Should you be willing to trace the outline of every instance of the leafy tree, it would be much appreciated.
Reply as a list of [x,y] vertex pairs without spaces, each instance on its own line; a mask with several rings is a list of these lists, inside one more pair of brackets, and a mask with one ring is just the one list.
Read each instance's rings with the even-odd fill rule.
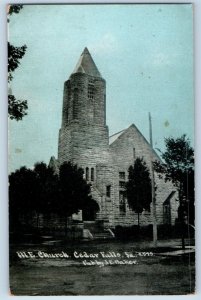
[[9,94],[8,97],[8,112],[10,119],[20,120],[24,117],[23,116],[27,115],[27,113],[26,111],[28,107],[27,102],[26,100],[17,100],[14,95]]
[[183,248],[185,247],[184,240],[184,225],[187,221],[188,224],[194,224],[194,167],[194,151],[190,144],[190,142],[186,135],[182,135],[181,137],[175,139],[171,137],[165,139],[165,143],[166,149],[161,156],[165,163],[155,162],[154,167],[157,172],[164,175],[166,181],[171,181],[178,190],[179,195],[179,199],[178,218],[180,222],[183,226],[182,240],[182,244]]
[[35,201],[38,195],[38,187],[36,175],[33,171],[24,167],[22,167],[9,175],[9,209],[10,223],[10,227],[13,228],[17,227],[20,223],[20,218],[23,216],[26,220],[24,221],[28,222],[29,218],[30,218],[32,213],[35,209]]
[[[164,164],[159,162],[155,162],[154,165],[156,171],[161,174],[164,174],[166,181],[172,181],[175,187],[178,189],[180,206],[185,207],[185,210],[188,210],[187,206],[189,201],[194,205],[194,149],[190,146],[190,142],[186,135],[182,135],[181,137],[175,139],[171,137],[165,139],[165,144],[166,148],[165,152],[161,154],[163,161],[164,159]],[[179,218],[183,220],[183,215],[184,212],[179,214]]]
[[69,162],[66,162],[60,166],[59,177],[60,194],[59,201],[58,205],[59,213],[70,217],[74,213],[78,213],[78,211],[82,209],[91,203],[92,199],[90,195],[90,186],[83,178],[83,170],[74,165]]
[[55,174],[53,169],[42,162],[35,164],[33,170],[23,167],[22,167],[9,175],[9,202],[10,224],[10,228],[14,228],[18,229],[21,223],[22,216],[27,226],[32,219],[33,215],[38,217],[40,213],[47,215],[54,213],[62,217],[66,217],[78,212],[78,211],[87,207],[89,208],[93,208],[94,203],[90,195],[90,187],[83,178],[83,170],[70,163],[65,163],[61,165],[59,175]]
[[8,81],[10,82],[13,78],[13,73],[18,67],[20,63],[20,59],[23,57],[26,51],[27,47],[28,46],[24,45],[20,47],[16,47],[11,44],[8,41]]
[[134,166],[130,166],[128,171],[129,173],[128,181],[126,184],[126,193],[129,207],[138,214],[138,226],[140,225],[139,218],[140,213],[142,213],[143,209],[150,211],[150,204],[152,200],[151,182],[150,175],[149,171],[146,164],[143,160],[142,158],[137,158],[134,163]]
[[37,179],[38,193],[37,199],[35,199],[35,211],[38,218],[40,214],[43,214],[49,217],[51,213],[56,213],[57,211],[57,206],[59,192],[59,188],[58,175],[54,173],[53,169],[42,162],[34,164],[34,170]]
[[[8,15],[13,15],[11,14],[15,13],[19,13],[19,12],[23,7],[24,6],[19,4],[13,5],[14,4],[8,6]],[[8,20],[9,23],[9,16],[8,17],[7,21]]]
[[15,222],[20,225],[20,218],[25,216],[25,221],[28,225],[30,219],[34,214],[38,217],[40,213],[45,213],[47,214],[56,211],[56,201],[58,197],[58,176],[54,173],[52,169],[45,164],[46,163],[40,162],[42,163],[36,163],[33,170],[22,167],[9,175],[9,210],[11,219],[11,223]]
[[[10,83],[13,78],[13,72],[19,67],[20,63],[20,61],[24,55],[26,51],[27,47],[26,45],[19,47],[14,46],[8,42],[8,83],[9,81]],[[8,114],[10,119],[14,119],[18,121],[23,119],[22,118],[26,115],[27,115],[27,108],[28,110],[27,100],[17,100],[14,95],[13,95],[9,93],[8,98]],[[8,22],[10,21],[9,16],[10,16],[14,13],[19,13],[19,12],[23,7],[23,5],[9,5],[8,16]]]

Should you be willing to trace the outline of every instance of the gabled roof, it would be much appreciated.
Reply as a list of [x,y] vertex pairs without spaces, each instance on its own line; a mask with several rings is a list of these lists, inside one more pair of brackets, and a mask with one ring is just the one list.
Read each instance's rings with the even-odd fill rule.
[[117,141],[119,139],[131,128],[133,128],[136,132],[137,130],[138,135],[142,137],[145,143],[148,144],[148,145],[155,155],[159,161],[163,161],[161,159],[154,149],[152,149],[150,144],[144,136],[137,127],[137,126],[133,124],[132,123],[129,127],[109,137],[109,145],[111,145]]
[[75,68],[73,72],[73,74],[76,73],[83,73],[96,77],[102,77],[92,58],[90,53],[86,47],[85,47],[84,51],[83,51]]
[[122,135],[122,133],[126,131],[126,129],[125,129],[121,131],[116,133],[109,137],[109,145],[111,145],[118,137]]

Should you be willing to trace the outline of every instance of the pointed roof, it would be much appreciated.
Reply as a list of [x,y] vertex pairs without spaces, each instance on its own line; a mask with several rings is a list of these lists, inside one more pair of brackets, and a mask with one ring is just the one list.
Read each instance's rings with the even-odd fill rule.
[[86,47],[85,47],[74,70],[73,73],[83,73],[96,77],[102,77],[92,58],[90,53]]
[[152,149],[150,144],[146,139],[144,136],[137,127],[137,126],[133,124],[132,123],[129,127],[109,137],[109,144],[110,146],[118,140],[122,138],[122,136],[128,132],[128,130],[133,129],[136,133],[137,131],[138,136],[140,136],[149,147],[150,149],[158,160],[161,161],[162,161],[161,159],[154,149]]

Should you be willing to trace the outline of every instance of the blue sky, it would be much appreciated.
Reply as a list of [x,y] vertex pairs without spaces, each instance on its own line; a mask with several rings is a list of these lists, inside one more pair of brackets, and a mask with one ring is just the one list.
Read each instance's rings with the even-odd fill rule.
[[28,115],[20,122],[9,121],[9,170],[13,171],[23,165],[30,167],[37,161],[44,161],[48,163],[51,156],[57,156],[58,138],[58,133],[61,123],[63,84],[71,74],[85,46],[87,46],[99,70],[107,82],[107,123],[109,127],[110,135],[123,129],[134,123],[148,140],[148,112],[151,112],[153,121],[153,139],[155,148],[164,149],[164,137],[177,137],[185,133],[194,143],[193,54],[193,36],[192,5],[162,5],[25,5],[19,14],[12,15],[9,25],[9,41],[16,46],[27,45],[27,50],[19,68],[15,71],[13,80],[11,84],[13,94],[19,98],[28,100],[29,107]]

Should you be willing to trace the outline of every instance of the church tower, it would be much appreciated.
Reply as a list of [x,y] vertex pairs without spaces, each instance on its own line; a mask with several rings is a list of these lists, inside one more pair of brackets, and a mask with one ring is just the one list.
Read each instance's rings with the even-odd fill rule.
[[[64,84],[63,100],[62,121],[61,128],[59,132],[58,160],[50,161],[58,168],[65,160],[77,165],[83,169],[86,181],[91,183],[91,191],[92,197],[98,205],[98,212],[96,212],[96,219],[100,220],[104,220],[107,224],[111,224],[114,216],[113,211],[115,195],[114,181],[117,181],[114,174],[114,167],[112,166],[111,157],[109,149],[109,137],[108,128],[106,124],[106,84],[94,62],[87,48],[85,48],[81,55],[75,68],[69,78]],[[83,219],[92,218],[86,208],[83,212]]]
[[[62,123],[59,135],[58,160],[60,164],[66,161],[70,161],[86,170],[93,168],[99,163],[104,163],[108,162],[109,156],[109,143],[108,128],[106,125],[106,84],[94,62],[87,48],[85,48],[81,55],[79,60],[73,72],[64,84],[63,102]],[[86,174],[87,178],[89,175],[93,180],[94,174]]]
[[[59,132],[58,159],[51,157],[50,164],[57,173],[61,164],[68,161],[83,169],[85,178],[90,185],[92,198],[97,204],[92,207],[85,207],[82,211],[82,219],[86,230],[89,229],[87,221],[93,221],[104,228],[114,228],[118,225],[125,226],[129,226],[137,223],[137,215],[129,208],[126,197],[125,186],[128,176],[128,169],[133,163],[137,157],[143,157],[149,166],[151,160],[160,160],[150,145],[134,124],[128,128],[111,136],[109,142],[108,128],[106,124],[106,84],[94,62],[87,48],[85,48],[81,55],[75,68],[69,78],[64,84],[63,100],[62,121],[61,127]],[[177,193],[171,182],[167,183],[162,179],[155,177],[157,188],[156,210],[159,225],[163,220],[170,222],[167,224],[173,224],[177,216],[178,202],[176,201],[177,197]],[[152,219],[149,211],[143,211],[140,218],[141,225],[152,224]],[[171,207],[171,216],[169,212]],[[164,207],[169,209],[164,210]]]

